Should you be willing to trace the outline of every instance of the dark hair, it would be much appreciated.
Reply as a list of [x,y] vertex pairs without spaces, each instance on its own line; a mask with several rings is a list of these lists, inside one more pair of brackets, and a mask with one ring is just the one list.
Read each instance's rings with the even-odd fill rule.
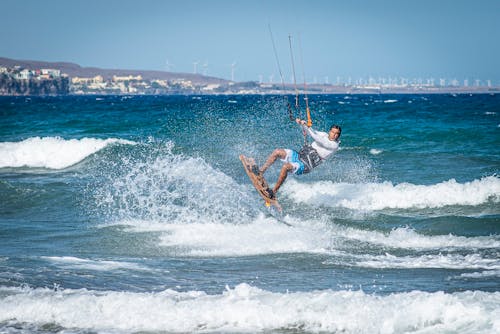
[[329,130],[330,131],[333,129],[338,129],[339,131],[339,137],[341,134],[342,130],[340,126],[336,124],[335,124],[331,126]]

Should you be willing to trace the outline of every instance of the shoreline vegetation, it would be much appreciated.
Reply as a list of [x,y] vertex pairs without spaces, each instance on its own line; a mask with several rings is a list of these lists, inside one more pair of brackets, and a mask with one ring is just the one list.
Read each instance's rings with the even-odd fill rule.
[[[296,86],[290,83],[271,83],[253,81],[239,82],[197,74],[156,71],[152,71],[88,68],[71,63],[17,60],[6,58],[0,58],[0,96],[49,96],[72,95],[284,95],[295,94]],[[472,86],[465,80],[461,87],[456,79],[449,81],[440,78],[438,85],[434,79],[412,79],[398,78],[380,79],[368,78],[346,83],[332,84],[307,83],[307,94],[327,94],[493,94],[500,93],[500,87],[491,85],[489,80],[486,86],[477,79]],[[302,92],[302,84],[296,88]]]

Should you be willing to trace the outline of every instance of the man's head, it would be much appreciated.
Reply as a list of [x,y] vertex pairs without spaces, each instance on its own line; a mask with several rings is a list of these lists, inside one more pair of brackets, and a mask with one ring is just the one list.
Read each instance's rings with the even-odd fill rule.
[[331,126],[329,132],[328,131],[328,136],[329,140],[335,140],[335,141],[339,139],[342,131],[340,126],[336,124]]

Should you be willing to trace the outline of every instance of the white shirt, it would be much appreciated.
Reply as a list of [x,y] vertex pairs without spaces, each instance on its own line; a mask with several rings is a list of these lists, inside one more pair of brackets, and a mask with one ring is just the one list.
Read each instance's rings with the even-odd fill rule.
[[314,130],[312,128],[302,125],[302,127],[311,137],[315,141],[311,145],[318,153],[319,156],[324,160],[328,158],[329,156],[337,151],[339,147],[339,141],[333,141],[328,138],[328,133],[323,132]]

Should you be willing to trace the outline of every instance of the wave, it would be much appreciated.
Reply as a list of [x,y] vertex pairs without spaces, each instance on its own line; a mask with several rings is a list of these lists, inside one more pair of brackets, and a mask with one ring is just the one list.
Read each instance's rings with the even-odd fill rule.
[[356,333],[396,333],[419,332],[445,333],[454,332],[492,333],[500,329],[500,293],[475,291],[450,293],[413,291],[382,296],[367,294],[362,291],[339,291],[325,290],[309,292],[271,292],[242,283],[232,288],[228,287],[220,294],[210,295],[202,291],[179,292],[169,289],[159,292],[144,293],[63,289],[57,290],[42,288],[0,288],[0,326],[4,326],[10,322],[12,327],[55,325],[74,330],[139,332],[145,331],[190,332],[229,332],[302,331]]
[[78,163],[87,157],[108,146],[114,144],[135,144],[134,142],[126,140],[113,138],[103,139],[93,138],[71,139],[64,139],[60,137],[32,137],[19,142],[0,142],[0,168],[9,167],[23,167],[38,168],[63,169]]
[[480,272],[468,273],[464,273],[459,276],[455,276],[452,278],[457,279],[482,279],[495,278],[500,277],[500,270],[484,270]]
[[[473,269],[500,270],[500,260],[484,258],[477,254],[462,255],[460,254],[429,254],[418,256],[397,256],[385,253],[385,255],[376,256],[370,255],[366,255],[356,256],[356,260],[354,266],[367,268],[412,269],[432,268],[451,269]],[[329,260],[325,263],[336,263]]]
[[141,270],[139,271],[150,270],[143,266],[139,265],[135,263],[119,261],[97,260],[92,260],[79,258],[75,257],[66,256],[62,257],[41,257],[50,262],[65,268],[78,269],[82,269],[99,271],[122,270]]
[[500,277],[500,270],[485,270],[481,272],[465,273],[464,273],[459,276],[456,276],[452,278],[459,279],[480,279],[489,278]]
[[[208,257],[231,256],[245,256],[284,253],[331,253],[333,248],[330,233],[325,233],[327,229],[325,225],[317,223],[303,224],[298,223],[294,226],[289,226],[279,222],[275,218],[261,214],[254,217],[243,217],[241,223],[211,222],[192,222],[188,221],[171,223],[159,221],[128,220],[117,223],[126,226],[125,231],[135,233],[154,232],[159,233],[159,246],[169,248],[174,255],[186,256],[201,256]],[[292,218],[287,218],[287,222],[292,222]]]
[[491,249],[500,247],[500,239],[498,235],[470,237],[458,236],[450,234],[446,235],[423,235],[410,228],[395,228],[387,234],[380,232],[367,230],[363,230],[351,228],[339,229],[338,236],[342,237],[348,240],[386,247],[416,250],[436,250],[459,249]]
[[441,265],[445,268],[456,267],[473,269],[482,266],[489,268],[499,264],[475,255],[471,256],[457,257],[453,255],[433,256],[423,256],[416,258],[383,256],[357,258],[354,254],[365,249],[370,252],[376,251],[384,254],[390,249],[417,251],[438,251],[442,252],[486,250],[500,248],[500,240],[498,236],[489,236],[467,237],[451,235],[441,235],[429,236],[420,234],[409,228],[398,228],[386,233],[339,226],[322,219],[301,221],[289,216],[284,217],[284,221],[291,225],[285,225],[274,218],[262,214],[252,218],[246,218],[238,224],[219,222],[180,222],[170,223],[163,221],[133,220],[124,220],[113,224],[125,226],[124,231],[130,233],[156,233],[158,246],[167,248],[172,256],[198,256],[209,257],[232,256],[247,256],[282,253],[296,253],[325,254],[339,257],[342,265],[353,261],[345,258],[355,257],[356,266],[377,266],[384,268],[392,265],[396,268],[407,265],[409,269],[413,261],[419,260],[422,267],[431,267]]
[[347,183],[336,183],[328,181],[322,181],[311,184],[300,183],[295,180],[290,180],[283,189],[285,194],[297,203],[305,203],[310,205],[371,211],[389,209],[413,209],[436,208],[455,205],[468,206],[475,206],[487,203],[489,201],[500,202],[500,177],[491,176],[460,184],[455,179],[432,185],[416,185],[408,183],[395,184],[391,182],[375,183],[361,183],[357,184]]

